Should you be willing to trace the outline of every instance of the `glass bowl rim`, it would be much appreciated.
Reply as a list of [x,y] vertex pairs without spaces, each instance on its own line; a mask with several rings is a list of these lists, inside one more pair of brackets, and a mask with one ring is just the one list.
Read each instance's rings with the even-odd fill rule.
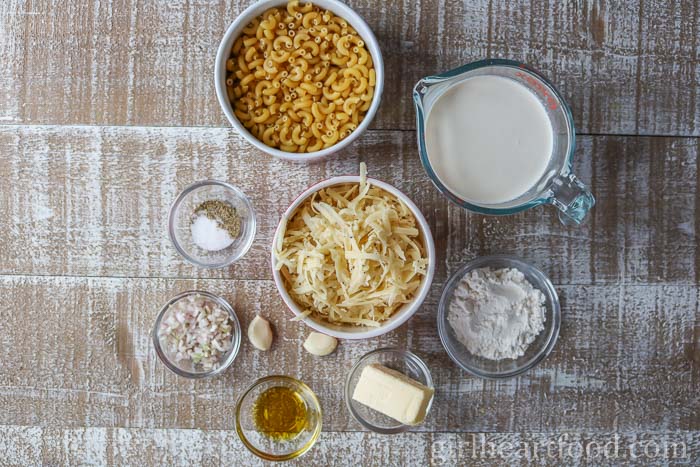
[[[188,262],[196,266],[208,269],[215,269],[227,267],[244,256],[249,250],[254,242],[257,226],[256,214],[253,206],[250,200],[242,190],[227,182],[211,179],[206,179],[192,183],[184,188],[175,199],[171,205],[168,216],[168,232],[171,242],[179,254]],[[219,186],[230,191],[237,197],[243,201],[250,214],[246,217],[246,221],[250,224],[250,232],[243,246],[237,254],[231,255],[223,261],[216,263],[203,263],[197,260],[187,253],[177,240],[175,234],[175,215],[178,208],[186,197],[195,190],[207,186]]]
[[[301,456],[314,446],[320,435],[323,423],[323,411],[319,399],[313,390],[305,383],[293,377],[279,374],[274,374],[259,378],[249,385],[239,397],[236,403],[235,410],[235,426],[237,435],[246,448],[255,455],[262,459],[270,461],[284,461],[294,459]],[[241,426],[240,419],[240,412],[243,402],[250,393],[256,388],[261,385],[272,381],[283,381],[299,387],[304,393],[308,395],[313,405],[313,410],[317,412],[317,423],[309,440],[300,448],[290,453],[279,455],[272,454],[262,451],[254,446],[245,435]]]
[[[352,405],[352,394],[350,394],[350,388],[352,379],[364,362],[373,356],[383,353],[391,353],[400,354],[405,360],[409,360],[413,363],[417,365],[426,380],[426,386],[435,390],[435,386],[428,365],[418,356],[409,350],[396,347],[385,347],[370,351],[361,356],[353,365],[346,376],[344,392],[344,396],[347,408],[354,419],[364,427],[374,432],[382,434],[395,434],[405,432],[413,427],[410,425],[400,424],[394,428],[384,428],[376,426],[358,414]],[[434,393],[426,409],[426,414],[430,413],[435,397]]]
[[[526,372],[536,366],[551,353],[558,339],[561,326],[561,310],[559,298],[553,283],[541,270],[515,255],[498,254],[478,257],[469,261],[452,274],[443,288],[439,303],[437,316],[438,332],[443,347],[452,361],[469,374],[480,378],[494,380],[505,379],[517,376]],[[492,267],[491,264],[496,261],[505,262],[508,267],[515,268],[522,272],[528,271],[539,280],[534,286],[545,294],[551,303],[547,308],[547,314],[551,313],[552,326],[549,337],[543,346],[527,364],[512,370],[501,372],[485,372],[466,364],[455,355],[448,345],[446,317],[448,294],[454,289],[455,283],[471,270],[484,267]]]
[[[224,372],[235,360],[240,349],[242,332],[239,320],[232,306],[223,298],[212,293],[200,290],[189,290],[178,294],[171,298],[160,310],[156,318],[151,334],[154,347],[159,360],[171,371],[179,376],[191,379],[201,379],[216,376]],[[214,301],[227,311],[233,323],[232,346],[228,357],[216,368],[202,372],[190,372],[180,368],[168,358],[164,350],[161,346],[158,331],[161,322],[165,314],[171,305],[182,299],[192,295],[200,295],[205,297]]]

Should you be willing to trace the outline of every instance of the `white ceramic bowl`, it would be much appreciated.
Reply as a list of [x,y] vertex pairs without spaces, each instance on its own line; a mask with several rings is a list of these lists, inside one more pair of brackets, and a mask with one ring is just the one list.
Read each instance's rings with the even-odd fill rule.
[[[429,226],[425,218],[415,204],[402,192],[391,185],[375,179],[367,178],[369,183],[384,190],[400,199],[412,212],[417,222],[423,238],[428,260],[428,269],[412,301],[406,304],[395,312],[393,316],[379,327],[369,327],[342,325],[336,325],[309,316],[303,319],[305,323],[317,331],[341,339],[363,339],[372,338],[390,332],[405,323],[418,309],[428,294],[434,275],[436,260],[435,246]],[[271,260],[273,277],[278,290],[285,303],[296,316],[301,316],[302,310],[289,294],[284,285],[280,272],[275,269],[274,245],[282,227],[302,203],[312,194],[324,188],[336,185],[360,182],[360,176],[339,176],[318,183],[305,190],[289,207],[283,215],[273,237],[273,242],[271,248]]]
[[376,73],[376,83],[373,101],[364,118],[355,130],[346,138],[331,147],[309,153],[292,153],[279,150],[268,146],[251,134],[239,121],[234,114],[232,105],[228,98],[226,88],[226,62],[229,57],[232,45],[243,29],[254,19],[270,8],[287,4],[287,0],[262,0],[254,3],[241,13],[229,27],[224,36],[218,49],[215,65],[215,86],[218,100],[227,118],[234,128],[253,145],[262,151],[276,157],[298,161],[308,161],[322,158],[339,151],[352,143],[366,130],[377,111],[380,104],[384,81],[384,66],[379,44],[374,34],[363,18],[346,5],[336,0],[312,0],[312,4],[331,11],[337,16],[341,17],[353,26],[365,43],[367,48],[371,55]]

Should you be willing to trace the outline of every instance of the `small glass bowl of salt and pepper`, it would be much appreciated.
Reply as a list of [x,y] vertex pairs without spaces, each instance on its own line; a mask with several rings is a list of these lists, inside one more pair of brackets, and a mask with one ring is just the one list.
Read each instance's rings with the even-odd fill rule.
[[185,188],[174,201],[169,214],[169,236],[176,250],[188,261],[197,266],[207,268],[222,268],[228,266],[245,255],[252,245],[256,230],[256,217],[252,204],[243,192],[229,183],[213,180],[203,180],[195,183]]

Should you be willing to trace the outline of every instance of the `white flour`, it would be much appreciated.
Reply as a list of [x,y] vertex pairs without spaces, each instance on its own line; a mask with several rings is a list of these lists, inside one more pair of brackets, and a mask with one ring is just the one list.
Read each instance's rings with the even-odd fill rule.
[[473,354],[492,360],[514,359],[523,355],[527,348],[544,328],[545,316],[545,295],[534,287],[518,269],[497,269],[483,268],[474,270],[463,277],[455,290],[454,296],[449,306],[447,318],[459,341]]

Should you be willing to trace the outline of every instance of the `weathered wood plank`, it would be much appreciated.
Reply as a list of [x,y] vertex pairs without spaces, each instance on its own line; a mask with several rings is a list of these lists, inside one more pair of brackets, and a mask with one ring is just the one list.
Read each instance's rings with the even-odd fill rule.
[[[523,59],[541,70],[564,91],[572,106],[579,131],[587,133],[700,135],[698,87],[698,8],[695,3],[658,0],[619,2],[571,0],[565,2],[495,1],[407,1],[384,4],[369,0],[353,0],[348,3],[364,16],[381,41],[387,67],[386,95],[373,127],[380,129],[415,129],[410,91],[417,80],[484,57]],[[225,28],[250,1],[223,2],[219,0],[187,2],[124,0],[67,1],[56,4],[45,0],[34,2],[11,0],[0,3],[0,51],[4,66],[0,73],[0,87],[7,92],[0,102],[0,123],[44,123],[169,126],[227,126],[216,101],[212,79],[215,53]]]
[[[302,190],[316,182],[338,174],[357,173],[359,161],[367,161],[372,176],[388,181],[408,193],[426,215],[432,227],[439,255],[438,280],[467,260],[488,253],[514,253],[541,264],[554,281],[561,284],[650,283],[699,284],[700,278],[697,231],[698,138],[580,137],[574,170],[591,185],[598,201],[587,224],[577,228],[560,225],[552,208],[540,207],[515,216],[495,218],[471,214],[448,203],[430,183],[416,155],[414,133],[370,131],[360,142],[339,156],[317,164],[291,164],[274,160],[250,148],[241,138],[230,130],[205,128],[169,128],[0,126],[0,212],[0,274],[160,277],[227,277],[253,279],[269,279],[269,245],[281,213]],[[225,271],[201,271],[183,262],[171,245],[166,233],[168,208],[180,189],[191,182],[206,178],[226,179],[242,188],[252,199],[259,216],[259,230],[253,248],[244,259]]]
[[[309,465],[313,464],[335,466],[376,465],[389,466],[422,465],[447,466],[465,463],[476,466],[489,466],[496,462],[507,462],[511,465],[528,465],[534,463],[541,465],[619,465],[632,459],[645,465],[692,464],[700,455],[700,433],[663,431],[654,433],[574,433],[568,434],[534,433],[480,433],[448,434],[406,433],[389,437],[371,433],[323,432],[316,446],[303,456],[288,465]],[[0,426],[0,446],[4,447],[4,465],[25,467],[39,465],[64,466],[82,465],[123,466],[158,465],[187,466],[221,466],[230,464],[253,466],[272,465],[254,457],[247,451],[232,431],[215,431],[160,429],[84,428],[40,428],[16,426]]]
[[[697,138],[580,137],[575,170],[593,189],[599,201],[588,224],[576,229],[559,226],[553,211],[541,208],[503,219],[473,215],[448,204],[430,184],[417,159],[410,90],[417,79],[484,57],[520,58],[545,72],[571,102],[579,131],[586,133],[699,136],[698,55],[700,5],[689,1],[640,0],[632,2],[569,0],[563,2],[426,0],[380,3],[370,0],[349,1],[368,21],[382,42],[387,68],[387,88],[373,131],[339,157],[307,166],[274,161],[252,150],[227,125],[213,94],[213,57],[224,29],[251,0],[218,1],[70,0],[64,2],[8,0],[0,4],[0,287],[0,465],[182,465],[263,464],[244,449],[232,429],[235,399],[255,377],[281,372],[302,378],[319,394],[325,413],[321,442],[297,465],[488,465],[492,464],[618,465],[635,445],[644,462],[697,464],[700,460],[700,284]],[[368,161],[370,173],[407,191],[429,218],[440,254],[435,284],[425,304],[409,323],[391,334],[364,342],[342,342],[335,354],[322,360],[311,357],[300,347],[308,329],[292,321],[269,278],[268,246],[281,211],[305,186],[330,176],[356,172],[359,161]],[[527,258],[551,276],[561,295],[564,319],[560,339],[552,355],[535,369],[517,379],[495,382],[470,378],[450,362],[436,336],[435,311],[445,277],[470,258],[491,253],[513,253]],[[244,328],[256,312],[272,319],[277,339],[270,353],[255,352],[245,339],[235,366],[217,380],[192,382],[171,375],[156,359],[148,335],[159,306],[177,292],[197,287],[221,294],[234,303]],[[187,183],[206,177],[232,180],[251,196],[260,216],[255,246],[243,261],[224,271],[200,271],[184,263],[168,242],[165,223],[170,202]],[[343,377],[360,355],[375,348],[394,345],[417,351],[430,365],[439,394],[428,420],[413,433],[389,437],[363,432],[347,413],[342,396]],[[618,434],[623,457],[593,457],[578,446],[609,443]],[[563,434],[565,451],[543,458],[550,442],[560,449]],[[507,446],[540,446],[539,456]],[[682,456],[665,450],[683,444]],[[488,450],[504,448],[506,457]]]
[[[637,79],[633,81],[637,89],[637,99],[634,104],[638,110],[636,130],[644,128],[641,132],[656,134],[674,134],[677,122],[681,122],[688,129],[688,133],[697,135],[700,128],[700,99],[697,86],[700,82],[700,3],[689,1],[652,1],[646,0],[641,2],[640,11],[639,34],[640,57],[637,63]],[[687,88],[678,84],[686,82],[690,84]],[[661,87],[653,83],[664,83]]]
[[[696,390],[700,381],[700,338],[695,330],[700,316],[697,286],[640,286],[628,285],[586,286],[558,286],[563,305],[563,324],[560,339],[552,355],[535,369],[519,378],[494,382],[470,377],[453,365],[440,345],[436,330],[435,315],[441,286],[437,283],[420,312],[401,329],[382,337],[360,342],[342,342],[335,354],[320,360],[303,351],[301,344],[308,331],[302,323],[292,322],[271,281],[194,280],[0,276],[0,314],[3,318],[0,359],[4,364],[0,377],[0,424],[72,427],[84,426],[231,429],[236,398],[254,379],[269,374],[290,374],[308,383],[318,394],[325,410],[324,427],[331,432],[360,429],[346,411],[342,388],[344,378],[354,362],[367,351],[388,345],[411,349],[426,359],[436,383],[437,399],[429,418],[417,431],[524,431],[697,430],[700,426],[700,399]],[[255,351],[245,338],[239,356],[231,369],[221,377],[206,381],[189,381],[173,375],[156,360],[149,335],[157,310],[173,294],[198,287],[227,297],[237,311],[244,329],[256,312],[271,319],[277,337],[270,353]]]

